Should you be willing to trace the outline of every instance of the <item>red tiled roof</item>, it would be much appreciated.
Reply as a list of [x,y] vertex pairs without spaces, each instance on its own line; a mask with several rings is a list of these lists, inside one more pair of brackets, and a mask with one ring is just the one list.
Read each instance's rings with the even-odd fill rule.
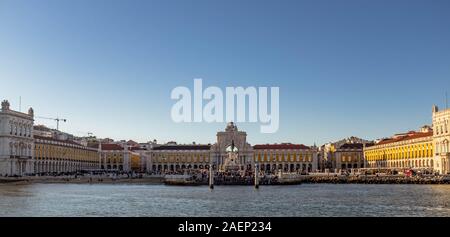
[[211,145],[164,145],[157,147],[153,148],[153,150],[209,150],[211,149]]
[[340,149],[363,149],[363,146],[365,146],[361,143],[347,143],[343,144],[343,145],[338,148]]
[[101,144],[102,151],[103,150],[122,150],[124,149],[121,145],[117,144]]
[[53,138],[40,136],[38,135],[33,135],[34,139],[39,139],[43,140],[59,142],[69,144],[75,145],[82,146],[82,145],[73,141],[69,140],[61,140]]
[[37,139],[49,141],[58,142],[62,143],[66,145],[73,145],[80,146],[86,148],[90,148],[92,147],[87,147],[80,144],[71,140],[61,140],[53,138],[40,136],[38,135],[33,135],[34,139]]
[[138,146],[132,146],[134,147],[130,147],[129,150],[133,151],[140,150],[147,150],[144,148],[142,148]]
[[128,140],[130,141],[127,141],[127,145],[129,145],[133,146],[138,145],[138,143],[132,140]]
[[280,144],[262,144],[254,145],[253,148],[256,149],[311,149],[311,148],[302,144],[295,144],[287,143],[284,143]]
[[409,140],[426,137],[430,137],[434,134],[433,133],[432,131],[428,132],[410,132],[406,135],[395,138],[385,139],[376,144],[377,145],[382,145],[397,142]]

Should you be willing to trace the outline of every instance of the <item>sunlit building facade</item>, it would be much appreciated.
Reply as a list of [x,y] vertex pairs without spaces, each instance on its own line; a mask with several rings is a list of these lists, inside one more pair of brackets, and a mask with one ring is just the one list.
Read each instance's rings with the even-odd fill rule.
[[426,170],[434,173],[445,174],[449,173],[450,169],[450,151],[449,147],[450,135],[450,109],[439,111],[438,106],[433,106],[432,111],[432,127],[425,126],[419,131],[411,131],[407,133],[395,135],[387,139],[383,139],[373,146],[369,146],[364,149],[364,153],[369,168],[387,168],[400,170],[405,169],[409,169]]
[[233,123],[229,123],[224,131],[217,132],[217,143],[204,145],[198,144],[180,145],[173,142],[168,144],[155,147],[151,150],[149,159],[148,170],[156,172],[164,172],[181,171],[185,169],[207,169],[211,166],[215,169],[219,169],[224,165],[231,147],[236,153],[236,163],[242,171],[254,171],[255,166],[264,171],[311,172],[317,170],[317,149],[299,144],[281,143],[283,144],[265,144],[252,146],[246,141],[247,133],[238,130],[237,126]]
[[391,138],[382,140],[375,145],[366,147],[364,151],[368,166],[368,168],[386,168],[402,170],[403,169],[420,169],[432,171],[434,166],[433,137],[433,131],[422,131],[418,132],[412,131],[405,134],[396,135]]
[[254,154],[254,162],[259,165],[261,171],[269,171],[276,172],[274,171],[295,172],[302,172],[306,173],[316,171],[318,167],[317,156],[317,149],[300,144],[283,143],[281,144],[265,144],[257,145],[253,146]]
[[140,171],[142,170],[140,158],[142,157],[138,153],[131,150],[131,147],[126,144],[122,144],[112,143],[104,144],[100,143],[98,146],[100,155],[100,162],[99,168],[108,171],[119,171],[123,172]]
[[84,146],[71,140],[61,140],[50,137],[36,136],[34,136],[35,142],[35,151],[34,173],[38,174],[49,173],[56,173],[73,172],[94,170],[99,168],[99,159],[98,150],[90,147]]
[[33,133],[34,113],[32,108],[28,109],[28,113],[24,113],[10,109],[10,103],[6,100],[1,102],[0,119],[0,175],[25,175],[33,173],[34,161],[34,144]]
[[211,145],[199,145],[195,144],[189,145],[178,145],[173,143],[153,148],[150,158],[150,166],[152,171],[158,172],[162,172],[179,171],[185,169],[208,169],[211,162]]
[[141,162],[141,158],[139,154],[133,152],[132,154],[131,152],[130,164],[130,168],[131,170],[136,172],[140,172],[144,171]]
[[450,109],[447,109],[440,111],[437,106],[433,106],[432,112],[433,114],[432,120],[433,122],[433,140],[435,160],[434,165],[434,169],[438,172],[442,174],[446,174],[450,172]]
[[363,151],[364,146],[372,144],[372,142],[353,136],[348,138],[343,139],[336,142],[328,143],[322,146],[319,153],[319,169],[322,171],[328,171],[333,172],[341,170],[342,171],[352,171],[352,169],[358,169],[366,167],[366,162]]

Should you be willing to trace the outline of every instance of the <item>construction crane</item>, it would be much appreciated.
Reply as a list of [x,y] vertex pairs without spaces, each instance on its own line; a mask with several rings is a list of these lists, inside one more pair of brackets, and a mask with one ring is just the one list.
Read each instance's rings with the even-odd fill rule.
[[59,132],[59,124],[60,120],[62,122],[67,122],[67,119],[59,118],[60,117],[54,118],[50,118],[46,117],[36,116],[36,118],[38,118],[52,120],[56,121],[57,125],[56,131],[57,129]]

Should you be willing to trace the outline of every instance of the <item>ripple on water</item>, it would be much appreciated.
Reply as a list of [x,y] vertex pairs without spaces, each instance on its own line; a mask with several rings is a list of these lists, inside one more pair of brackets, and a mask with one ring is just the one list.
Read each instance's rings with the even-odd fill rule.
[[158,185],[103,184],[99,185],[79,184],[34,184],[30,185],[2,185],[0,189],[0,216],[450,216],[450,185],[376,185],[354,184],[306,184],[295,186],[261,186],[258,191],[249,186],[216,186],[212,192],[206,186],[192,187],[182,187]]

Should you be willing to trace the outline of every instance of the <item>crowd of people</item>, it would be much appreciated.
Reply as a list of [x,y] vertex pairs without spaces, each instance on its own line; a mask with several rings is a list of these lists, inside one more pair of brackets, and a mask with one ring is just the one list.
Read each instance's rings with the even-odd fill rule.
[[[230,170],[228,171],[214,171],[214,183],[220,185],[234,184],[238,184],[245,185],[254,184],[255,178],[254,171],[250,170]],[[188,169],[184,170],[174,171],[170,171],[163,173],[158,173],[158,175],[185,175],[189,176],[189,181],[195,181],[196,183],[207,184],[209,183],[209,179],[210,171],[207,169]],[[274,174],[261,171],[258,176],[260,184],[268,184],[277,182],[277,176]]]
[[144,173],[139,173],[131,171],[130,172],[118,171],[78,171],[76,172],[47,172],[30,175],[0,175],[0,177],[21,179],[22,178],[43,179],[47,179],[68,181],[80,179],[86,179],[91,182],[94,181],[102,181],[105,179],[111,180],[130,179],[141,179],[148,175]]

